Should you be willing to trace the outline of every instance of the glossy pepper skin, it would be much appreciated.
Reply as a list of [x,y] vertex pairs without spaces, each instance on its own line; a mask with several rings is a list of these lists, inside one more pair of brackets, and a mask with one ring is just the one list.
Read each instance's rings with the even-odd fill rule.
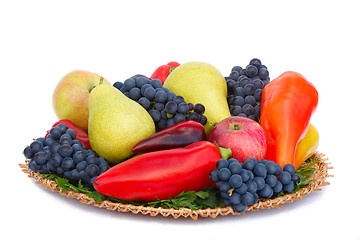
[[180,64],[174,61],[172,62],[167,63],[169,64],[159,66],[153,73],[150,78],[151,80],[154,79],[159,79],[164,84],[165,81],[168,76],[173,69],[179,66],[180,66]]
[[203,125],[198,122],[194,121],[184,121],[155,133],[148,138],[143,140],[138,143],[132,148],[132,152],[136,153],[143,152],[148,152],[169,149],[186,146],[192,143],[206,140],[206,134]]
[[318,102],[318,93],[315,87],[300,74],[296,72],[289,71],[283,73],[277,78],[268,83],[263,90],[261,104],[260,124],[266,132],[268,146],[267,150],[266,159],[271,160],[277,163],[282,167],[287,164],[295,165],[295,154],[298,143],[305,135],[309,126],[311,117],[316,109]]
[[214,186],[214,182],[210,180],[209,175],[210,171],[216,167],[216,163],[221,157],[218,149],[214,144],[207,141],[201,141],[189,145],[183,148],[178,148],[147,153],[140,155],[119,164],[111,168],[96,178],[93,183],[95,189],[102,194],[119,199],[127,201],[154,201],[158,199],[166,199],[176,196],[182,192],[191,191],[199,191],[208,186]]
[[301,166],[303,162],[313,155],[316,151],[319,144],[319,135],[318,131],[313,124],[310,123],[309,128],[305,136],[298,144],[296,149],[295,158],[295,166],[294,164],[295,169],[297,169]]
[[[83,145],[89,149],[92,149],[89,141],[88,134],[82,129],[77,126],[71,121],[66,119],[62,119],[55,123],[52,127],[54,127],[60,124],[64,124],[69,128],[74,130],[76,135],[76,140],[79,140]],[[49,133],[48,131],[45,137],[45,139],[48,135]]]

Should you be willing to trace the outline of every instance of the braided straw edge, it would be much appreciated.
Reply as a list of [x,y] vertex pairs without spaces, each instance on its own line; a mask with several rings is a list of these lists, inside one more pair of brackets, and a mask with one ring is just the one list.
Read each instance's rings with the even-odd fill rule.
[[303,196],[307,195],[314,191],[320,191],[321,187],[329,185],[330,183],[326,181],[326,178],[335,176],[328,174],[328,170],[333,168],[328,161],[324,154],[316,152],[311,159],[320,161],[314,165],[315,169],[313,175],[310,179],[315,180],[307,186],[302,188],[297,192],[292,194],[287,194],[283,196],[272,199],[261,199],[255,204],[247,207],[245,211],[242,213],[235,212],[232,207],[220,207],[212,209],[211,208],[195,210],[192,210],[188,208],[172,209],[157,208],[142,206],[136,206],[131,204],[115,203],[108,200],[104,200],[100,202],[96,202],[94,199],[89,197],[85,194],[76,192],[70,189],[66,192],[62,191],[53,180],[50,180],[42,176],[37,172],[31,171],[28,167],[29,158],[25,160],[25,163],[19,164],[20,167],[24,173],[28,174],[28,177],[35,179],[37,184],[39,184],[49,190],[57,192],[62,195],[70,198],[74,198],[85,204],[91,205],[109,210],[123,212],[130,212],[134,214],[140,213],[144,215],[156,216],[160,214],[165,217],[171,216],[176,219],[180,217],[186,218],[190,217],[194,220],[197,220],[199,216],[202,217],[208,217],[215,218],[219,215],[223,216],[231,214],[234,215],[242,215],[249,211],[257,211],[261,209],[269,209],[274,207],[283,208],[282,204],[292,202],[295,200],[301,200]]

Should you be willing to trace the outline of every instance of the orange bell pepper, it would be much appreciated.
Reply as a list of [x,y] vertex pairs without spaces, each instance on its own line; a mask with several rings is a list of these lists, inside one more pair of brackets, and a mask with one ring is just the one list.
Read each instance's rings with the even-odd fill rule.
[[289,71],[284,73],[267,84],[263,90],[261,105],[260,124],[265,131],[268,145],[266,159],[274,161],[283,167],[287,164],[295,165],[295,155],[297,146],[299,142],[305,135],[309,127],[311,117],[316,109],[318,102],[318,93],[315,87],[300,74],[296,72]]

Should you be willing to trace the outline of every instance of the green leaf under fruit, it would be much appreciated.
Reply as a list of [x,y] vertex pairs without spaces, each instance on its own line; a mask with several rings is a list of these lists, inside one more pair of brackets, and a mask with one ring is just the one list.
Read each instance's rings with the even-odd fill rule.
[[61,188],[61,191],[66,192],[70,189],[76,192],[83,193],[87,195],[88,197],[93,198],[96,202],[100,202],[106,199],[106,197],[97,191],[87,187],[84,187],[81,182],[81,179],[76,186],[70,183],[69,184],[69,180],[65,178],[62,178],[54,174],[43,174],[41,175],[45,177],[48,179],[54,180],[58,186],[59,187]]
[[181,192],[178,196],[164,200],[159,200],[147,203],[143,203],[143,205],[153,207],[160,207],[168,209],[171,208],[177,209],[184,208],[189,208],[193,210],[210,208],[221,207],[223,206],[223,201],[219,195],[221,195],[216,188],[211,187],[207,187],[202,190],[197,192],[195,191]]
[[67,192],[69,188],[69,186],[68,179],[60,178],[56,178],[54,179],[57,184],[62,190],[62,191]]
[[76,186],[70,183],[68,179],[62,178],[54,174],[43,174],[41,175],[48,179],[54,180],[61,189],[61,191],[67,192],[69,189],[73,191],[86,194],[88,197],[93,198],[96,202],[100,202],[107,199],[111,201],[125,204],[129,204],[146,206],[153,207],[160,207],[168,209],[172,208],[176,209],[185,208],[189,208],[193,210],[211,208],[219,207],[223,206],[223,202],[217,189],[213,187],[208,187],[198,192],[194,191],[182,192],[178,196],[164,200],[158,200],[151,202],[132,202],[124,201],[114,198],[106,196],[90,188],[84,187],[80,180]]

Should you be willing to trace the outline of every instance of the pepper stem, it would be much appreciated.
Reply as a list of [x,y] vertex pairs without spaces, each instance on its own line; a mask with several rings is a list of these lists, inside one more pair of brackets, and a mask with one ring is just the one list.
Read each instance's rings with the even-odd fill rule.
[[170,67],[169,70],[169,74],[173,71],[176,67]]
[[216,142],[216,140],[214,143],[217,147],[220,153],[220,154],[222,157],[223,158],[227,160],[232,156],[232,152],[230,148],[223,148],[219,146]]
[[228,160],[232,155],[231,149],[229,148],[225,148],[219,147],[219,149],[220,153],[223,158]]

